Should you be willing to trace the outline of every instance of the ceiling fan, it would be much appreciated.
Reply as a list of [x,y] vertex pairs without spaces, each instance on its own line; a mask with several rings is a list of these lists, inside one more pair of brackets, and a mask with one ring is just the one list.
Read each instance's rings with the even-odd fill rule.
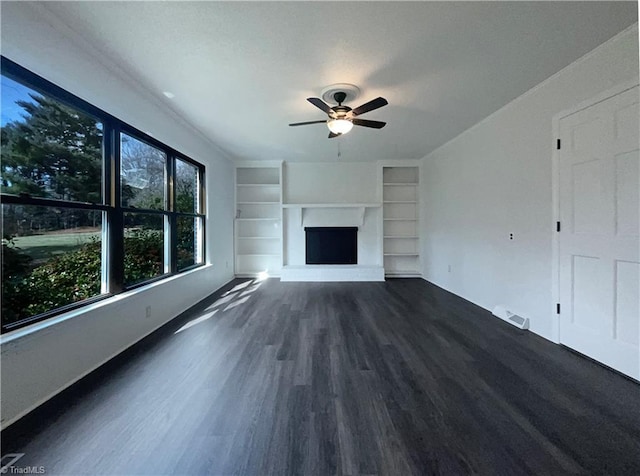
[[356,118],[358,116],[384,106],[388,104],[387,100],[381,97],[372,100],[354,109],[347,106],[342,105],[348,95],[342,91],[333,92],[333,98],[338,105],[332,107],[319,98],[311,97],[306,100],[324,112],[328,115],[328,119],[324,120],[312,121],[288,124],[291,126],[299,126],[304,125],[326,123],[330,131],[328,138],[332,138],[337,137],[350,131],[354,125],[378,129],[383,128],[387,122],[376,121]]

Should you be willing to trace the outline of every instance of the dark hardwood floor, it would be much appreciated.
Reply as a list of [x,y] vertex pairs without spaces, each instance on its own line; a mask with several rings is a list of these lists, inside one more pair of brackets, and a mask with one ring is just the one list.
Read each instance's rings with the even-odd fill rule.
[[640,385],[560,347],[498,320],[485,311],[420,279],[396,279],[381,283],[283,283],[273,279],[260,282],[238,280],[172,322],[3,432],[2,453],[25,453],[18,466],[43,466],[47,474],[128,475],[193,474],[300,475],[559,474],[640,475]]

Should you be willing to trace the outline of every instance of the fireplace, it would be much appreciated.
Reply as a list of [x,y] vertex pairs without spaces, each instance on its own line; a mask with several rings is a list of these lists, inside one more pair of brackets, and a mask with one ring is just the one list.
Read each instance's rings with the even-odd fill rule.
[[350,265],[357,264],[357,227],[305,227],[306,255],[306,264],[341,265]]

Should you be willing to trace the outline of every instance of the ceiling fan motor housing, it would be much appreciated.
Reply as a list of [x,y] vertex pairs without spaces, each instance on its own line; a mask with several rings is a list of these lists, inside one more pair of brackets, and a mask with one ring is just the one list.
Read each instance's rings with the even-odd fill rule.
[[331,108],[334,111],[337,118],[341,118],[346,116],[348,112],[349,112],[353,109],[349,108],[351,107],[339,105],[341,106],[335,106]]
[[340,105],[344,102],[347,96],[347,94],[343,91],[338,91],[333,95],[336,102]]

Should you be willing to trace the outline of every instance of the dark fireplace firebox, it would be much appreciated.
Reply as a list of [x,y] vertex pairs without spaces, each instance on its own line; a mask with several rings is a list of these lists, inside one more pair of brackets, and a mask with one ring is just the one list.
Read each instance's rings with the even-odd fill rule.
[[306,243],[306,264],[357,264],[357,227],[305,227]]

